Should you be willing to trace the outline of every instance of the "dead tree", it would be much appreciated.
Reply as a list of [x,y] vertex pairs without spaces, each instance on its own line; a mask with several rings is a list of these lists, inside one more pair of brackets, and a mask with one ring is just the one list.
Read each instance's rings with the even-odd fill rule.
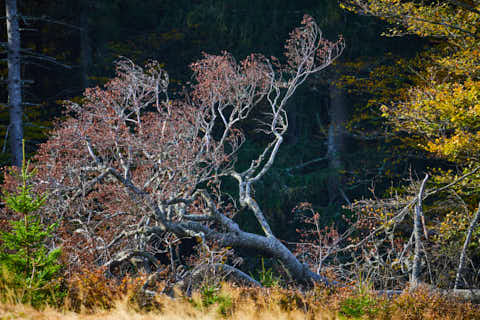
[[[23,119],[24,111],[23,106],[27,102],[23,101],[22,90],[22,85],[33,81],[22,79],[22,64],[26,63],[26,60],[32,60],[50,63],[69,69],[72,67],[60,62],[55,58],[26,48],[21,48],[21,34],[20,21],[24,25],[34,21],[40,21],[58,24],[67,27],[82,30],[79,27],[49,18],[45,16],[39,17],[33,17],[22,15],[19,11],[17,5],[17,0],[6,0],[5,5],[6,11],[7,43],[0,42],[0,46],[7,48],[8,74],[8,90],[9,124],[6,131],[5,141],[9,138],[12,157],[12,165],[19,167],[22,165],[23,155],[22,141],[24,136],[24,123]],[[4,150],[7,147],[5,142]]]
[[[161,239],[167,232],[178,237],[195,237],[201,245],[223,248],[249,248],[264,252],[279,260],[298,282],[322,281],[322,277],[300,262],[296,257],[274,234],[254,194],[253,186],[264,177],[274,163],[288,127],[288,120],[285,107],[297,88],[311,75],[327,67],[340,55],[344,47],[343,38],[333,43],[323,39],[321,32],[311,17],[306,16],[302,22],[303,26],[294,30],[286,44],[287,64],[282,64],[276,59],[254,54],[239,62],[226,52],[219,56],[207,55],[192,65],[195,82],[183,99],[171,100],[167,96],[168,76],[154,61],[143,69],[127,60],[117,62],[117,77],[102,88],[86,89],[83,104],[70,103],[67,110],[74,115],[58,126],[47,143],[41,146],[37,158],[39,172],[37,186],[50,194],[44,218],[61,219],[64,248],[69,254],[71,267],[83,263],[110,264],[134,251],[139,252],[152,250],[149,239]],[[246,137],[239,126],[246,121],[251,121],[252,110],[267,107],[266,115],[259,120],[257,129],[270,139],[264,150],[253,159],[245,170],[240,171],[234,166]],[[263,231],[263,235],[243,231],[232,218],[237,214],[235,203],[246,209],[241,214],[253,214]],[[231,177],[237,182],[239,198],[235,201],[223,192],[221,186],[223,177]]]
[[[414,224],[414,228],[413,232],[415,244],[412,270],[411,279],[411,287],[416,288],[419,284],[421,256],[422,248],[421,238],[422,234],[422,225],[425,225],[423,215],[422,200],[425,187],[425,184],[429,177],[428,173],[422,182],[417,198],[417,202],[415,206]],[[426,238],[428,233],[424,232]],[[423,228],[425,231],[425,227]]]
[[473,232],[475,229],[477,225],[480,218],[480,203],[479,206],[472,220],[468,229],[465,241],[462,249],[458,267],[457,271],[454,285],[454,289],[458,289],[461,280],[460,279],[462,276],[462,272],[464,267],[466,256],[466,252],[471,240]]
[[16,0],[6,0],[6,16],[8,40],[8,100],[10,120],[10,124],[9,128],[10,134],[10,143],[12,151],[13,165],[20,167],[23,159],[22,151],[23,129],[23,122],[22,118],[23,114],[22,101],[21,79],[20,44],[20,38],[19,17]]

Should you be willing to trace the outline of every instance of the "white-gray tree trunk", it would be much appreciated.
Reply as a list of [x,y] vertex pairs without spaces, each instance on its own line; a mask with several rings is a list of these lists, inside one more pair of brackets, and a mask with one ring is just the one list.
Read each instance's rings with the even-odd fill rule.
[[23,113],[22,102],[21,79],[20,43],[19,17],[16,0],[6,0],[6,14],[8,41],[8,95],[10,122],[10,144],[11,148],[13,165],[20,167],[22,163],[23,155],[22,147],[23,133]]
[[466,257],[466,253],[467,249],[472,237],[473,232],[475,229],[477,225],[480,218],[480,203],[479,206],[469,227],[465,241],[462,250],[461,254],[455,282],[454,287],[454,289],[458,289],[458,288],[460,284],[461,275],[464,267]]
[[422,201],[425,185],[429,177],[428,173],[422,182],[417,198],[417,203],[415,207],[414,224],[414,237],[415,241],[414,256],[412,272],[411,279],[411,287],[412,289],[417,287],[419,282],[420,273],[421,253],[421,249],[422,245],[421,241],[422,227],[422,215],[423,217]]

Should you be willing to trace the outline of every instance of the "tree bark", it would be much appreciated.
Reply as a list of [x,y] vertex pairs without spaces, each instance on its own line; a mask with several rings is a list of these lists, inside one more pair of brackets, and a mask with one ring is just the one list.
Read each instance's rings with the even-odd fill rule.
[[21,167],[23,158],[22,143],[23,137],[23,113],[22,102],[21,79],[20,44],[19,16],[17,8],[17,0],[6,0],[6,14],[8,41],[8,96],[10,120],[10,143],[11,149],[13,166]]
[[328,285],[327,280],[318,274],[311,271],[308,266],[300,262],[294,254],[276,237],[267,237],[238,230],[238,233],[232,233],[227,236],[224,236],[221,242],[224,246],[238,247],[254,249],[267,253],[282,262],[295,280],[301,283],[313,284],[315,282],[322,282]]

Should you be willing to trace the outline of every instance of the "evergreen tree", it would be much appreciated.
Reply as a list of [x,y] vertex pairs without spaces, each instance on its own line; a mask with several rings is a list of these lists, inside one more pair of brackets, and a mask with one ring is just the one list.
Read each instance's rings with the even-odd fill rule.
[[21,183],[15,194],[5,193],[5,202],[8,208],[24,216],[19,220],[10,222],[11,230],[0,234],[0,287],[4,293],[2,299],[6,299],[6,293],[10,292],[17,302],[30,303],[36,307],[49,303],[54,303],[61,297],[60,284],[58,277],[61,267],[59,260],[61,253],[60,247],[48,251],[46,244],[51,237],[57,224],[45,226],[35,214],[42,206],[46,199],[46,195],[37,196],[32,191],[28,181],[35,175],[35,170],[30,170],[24,159],[20,174]]

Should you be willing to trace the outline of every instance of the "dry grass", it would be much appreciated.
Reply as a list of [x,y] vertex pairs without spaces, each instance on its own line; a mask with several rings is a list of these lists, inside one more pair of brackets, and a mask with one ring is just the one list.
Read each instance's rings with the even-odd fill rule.
[[218,294],[227,295],[231,300],[231,305],[223,314],[219,309],[221,304],[215,303],[209,306],[201,306],[202,297],[198,292],[190,298],[181,297],[174,299],[164,296],[160,296],[156,299],[157,307],[153,311],[142,312],[127,298],[116,302],[112,309],[84,310],[80,312],[64,311],[48,308],[40,311],[26,305],[0,304],[0,319],[30,319],[34,320],[51,319],[102,319],[129,320],[167,319],[171,320],[192,319],[216,319],[261,320],[331,319],[338,319],[333,312],[323,311],[319,309],[307,311],[296,306],[288,306],[286,298],[282,293],[265,291],[259,294],[250,289],[232,288],[227,286]]
[[[223,319],[214,310],[206,313],[190,309],[184,305],[180,306],[176,309],[166,310],[163,312],[151,312],[144,314],[136,312],[130,309],[121,303],[118,308],[108,311],[99,312],[94,314],[79,314],[71,312],[61,312],[52,309],[48,309],[41,312],[24,306],[0,306],[0,319],[29,319],[33,320],[62,319],[70,320],[71,319],[87,319],[91,320],[95,319],[128,320],[158,320],[179,320],[198,319],[202,320],[217,319]],[[306,315],[298,311],[286,313],[283,312],[267,311],[253,313],[247,308],[234,313],[229,319],[248,320],[252,319],[279,320],[288,320],[307,319]],[[322,315],[314,319],[339,319],[332,315]]]
[[[303,293],[294,289],[270,288],[260,289],[236,287],[224,282],[219,286],[206,286],[194,292],[191,297],[184,296],[176,292],[176,298],[171,298],[166,295],[157,295],[155,299],[146,299],[138,294],[138,289],[143,280],[133,279],[119,283],[105,279],[98,271],[82,275],[70,284],[68,293],[60,308],[48,307],[40,311],[24,304],[17,304],[15,299],[5,299],[4,291],[0,290],[4,302],[0,304],[0,320],[13,319],[113,319],[117,320],[144,319],[227,319],[250,320],[345,319],[435,320],[440,319],[459,320],[480,319],[480,308],[469,303],[453,300],[430,291],[426,288],[422,288],[412,293],[407,292],[392,299],[377,296],[364,287],[336,289],[319,287]],[[157,288],[162,289],[162,284],[158,283]]]

